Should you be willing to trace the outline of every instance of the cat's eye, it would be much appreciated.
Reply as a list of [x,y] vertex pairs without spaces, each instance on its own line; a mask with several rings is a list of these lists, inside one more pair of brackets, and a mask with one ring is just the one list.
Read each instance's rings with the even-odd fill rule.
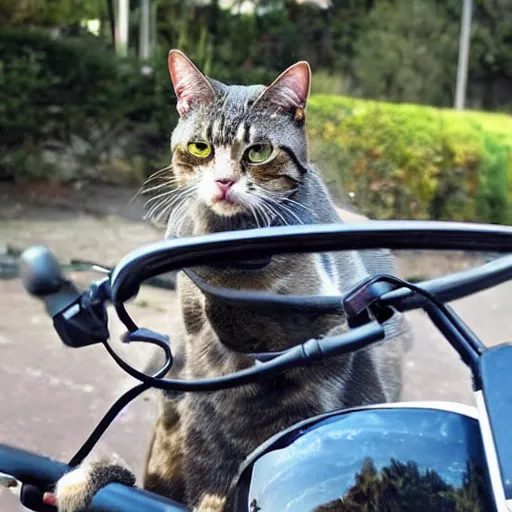
[[259,144],[251,147],[247,152],[247,158],[249,162],[255,164],[262,163],[268,160],[272,156],[273,150],[272,145],[265,145]]
[[198,158],[206,158],[212,153],[212,148],[210,144],[206,142],[192,142],[188,144],[188,151],[194,156]]

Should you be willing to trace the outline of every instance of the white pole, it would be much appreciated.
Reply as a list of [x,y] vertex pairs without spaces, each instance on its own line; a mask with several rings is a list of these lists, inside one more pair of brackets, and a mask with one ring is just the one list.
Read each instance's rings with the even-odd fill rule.
[[129,0],[118,0],[118,12],[117,35],[118,42],[117,46],[118,54],[122,56],[126,56],[128,51],[128,39],[129,17]]
[[140,7],[141,5],[141,12],[139,32],[140,39],[139,44],[139,55],[142,60],[146,60],[150,58],[151,54],[150,27],[151,18],[150,13],[150,0],[141,0]]
[[155,2],[151,2],[150,23],[150,40],[151,49],[150,51],[152,55],[154,49],[156,46],[157,38],[156,29],[157,7]]
[[465,105],[467,84],[468,64],[469,58],[470,36],[472,9],[472,0],[463,0],[463,7],[461,23],[461,27],[459,45],[459,54],[457,74],[457,79],[455,99],[455,109],[464,109]]

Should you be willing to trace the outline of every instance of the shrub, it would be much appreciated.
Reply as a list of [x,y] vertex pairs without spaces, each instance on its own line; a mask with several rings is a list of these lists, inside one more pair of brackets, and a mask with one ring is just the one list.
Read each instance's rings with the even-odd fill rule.
[[455,82],[457,55],[458,25],[447,18],[444,6],[437,6],[433,1],[419,0],[389,0],[378,2],[368,15],[356,43],[356,54],[353,65],[363,97],[399,102],[411,102],[443,106],[452,105]]
[[[2,28],[0,34],[0,174],[20,178],[51,177],[56,179],[99,178],[109,176],[109,171],[115,168],[122,174],[115,179],[139,180],[138,173],[148,174],[167,148],[169,135],[175,120],[174,98],[168,77],[165,58],[160,58],[152,74],[142,74],[140,62],[133,58],[122,59],[103,46],[93,36],[77,39],[54,39],[46,31]],[[132,176],[128,171],[141,154],[148,160]],[[119,159],[126,157],[129,161],[120,164]],[[61,156],[66,165],[60,165]],[[164,83],[163,72],[164,66],[166,78]],[[38,160],[45,165],[37,165]]]
[[479,221],[502,223],[512,223],[512,117],[486,113],[446,110],[407,104],[396,104],[359,100],[338,96],[312,96],[309,106],[309,130],[314,156],[331,186],[345,197],[351,196],[356,206],[365,214],[375,218],[388,219],[395,218]]

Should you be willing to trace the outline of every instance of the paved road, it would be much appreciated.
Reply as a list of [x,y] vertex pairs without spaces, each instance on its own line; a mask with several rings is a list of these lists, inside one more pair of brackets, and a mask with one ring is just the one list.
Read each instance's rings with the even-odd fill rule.
[[[18,280],[0,281],[0,442],[11,444],[64,460],[70,457],[122,389],[126,389],[129,381],[99,346],[77,350],[69,349],[60,344],[40,303],[25,294]],[[142,226],[117,219],[96,219],[82,215],[71,222],[59,224],[46,220],[4,223],[0,229],[0,239],[21,244],[47,242],[62,256],[69,255],[79,246],[83,257],[99,257],[106,262],[115,262],[117,258],[141,243],[155,240],[160,235]],[[416,334],[416,343],[407,357],[404,400],[434,399],[455,400],[471,404],[471,393],[468,373],[448,344],[444,342],[423,314],[413,313],[412,318]],[[149,395],[140,398],[126,409],[101,441],[97,452],[102,454],[116,453],[134,469],[140,471],[154,411],[155,400]],[[512,334],[512,316],[510,309],[512,283],[458,302],[455,306],[470,326],[490,345],[507,341]],[[145,324],[164,330],[171,315],[176,313],[172,292],[144,290],[132,308],[136,318],[144,318]],[[0,491],[0,509],[5,512],[16,512],[22,509],[8,492]],[[98,254],[97,233],[112,242],[104,253]],[[120,325],[112,320],[113,337],[122,332]],[[70,248],[71,232],[78,236],[77,246]],[[143,355],[140,348],[134,348],[139,359]]]

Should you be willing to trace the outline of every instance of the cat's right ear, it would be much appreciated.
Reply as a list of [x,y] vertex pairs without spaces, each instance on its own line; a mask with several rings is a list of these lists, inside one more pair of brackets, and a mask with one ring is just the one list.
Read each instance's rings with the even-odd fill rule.
[[177,99],[177,109],[180,117],[184,117],[195,107],[213,102],[215,98],[215,93],[213,88],[208,80],[190,60],[184,53],[178,50],[170,50],[168,57],[168,66],[171,79]]

